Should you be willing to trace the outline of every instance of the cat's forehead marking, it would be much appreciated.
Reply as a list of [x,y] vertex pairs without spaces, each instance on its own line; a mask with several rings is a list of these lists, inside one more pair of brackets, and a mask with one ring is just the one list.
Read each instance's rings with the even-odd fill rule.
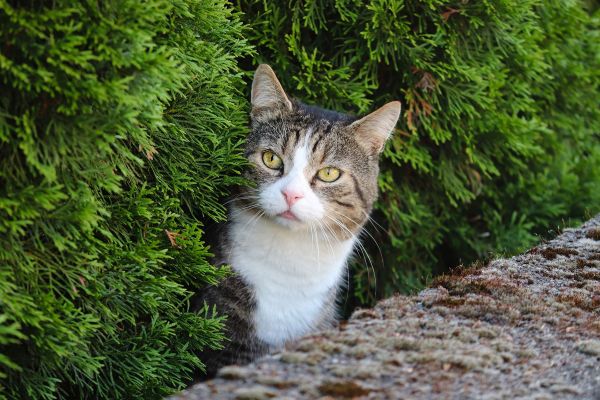
[[312,146],[312,153],[315,154],[320,143],[322,143],[322,139],[326,138],[329,134],[333,126],[333,124],[329,121],[325,120],[321,120],[319,125],[320,125],[321,130],[320,128],[319,131],[317,135],[315,135],[315,139]]
[[312,133],[313,135],[314,127],[312,126],[308,126],[305,133],[304,147],[308,150],[308,147],[311,139]]
[[296,148],[294,152],[292,164],[292,170],[290,171],[290,175],[300,175],[304,170],[308,164],[310,159],[309,146],[311,136],[313,132],[313,127],[309,126],[306,130],[303,143]]

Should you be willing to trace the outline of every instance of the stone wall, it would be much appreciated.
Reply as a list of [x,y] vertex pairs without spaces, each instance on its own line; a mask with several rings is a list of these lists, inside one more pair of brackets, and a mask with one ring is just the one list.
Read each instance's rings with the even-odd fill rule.
[[375,308],[356,311],[348,322],[335,329],[305,337],[282,352],[264,358],[247,366],[232,366],[223,368],[216,379],[196,385],[176,396],[171,400],[216,399],[322,398],[417,399],[564,399],[600,399],[600,214],[577,229],[568,229],[555,239],[535,247],[524,254],[508,259],[498,259],[485,266],[458,270],[435,280],[431,287],[414,296],[398,296],[380,302]]

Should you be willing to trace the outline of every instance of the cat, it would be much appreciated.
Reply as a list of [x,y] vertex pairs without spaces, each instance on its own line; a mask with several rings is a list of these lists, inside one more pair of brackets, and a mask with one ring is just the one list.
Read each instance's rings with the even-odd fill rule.
[[263,63],[256,70],[251,89],[251,131],[248,137],[245,154],[252,166],[246,174],[256,187],[242,188],[230,205],[230,221],[221,237],[218,263],[231,265],[233,273],[218,284],[202,290],[196,299],[196,305],[215,305],[219,312],[227,315],[226,334],[229,339],[222,351],[207,351],[201,355],[210,376],[222,365],[247,363],[260,356],[281,348],[287,343],[311,332],[333,326],[336,320],[336,298],[346,275],[346,265],[377,196],[378,158],[400,115],[401,104],[394,100],[361,119],[301,103],[286,94],[272,69]]

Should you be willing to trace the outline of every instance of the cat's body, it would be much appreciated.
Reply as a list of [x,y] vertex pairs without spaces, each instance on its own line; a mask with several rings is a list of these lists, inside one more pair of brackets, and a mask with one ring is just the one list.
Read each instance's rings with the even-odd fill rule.
[[220,262],[230,264],[235,274],[218,285],[202,291],[198,300],[217,307],[220,312],[228,315],[227,334],[230,340],[223,351],[203,355],[211,370],[228,363],[244,363],[315,330],[332,326],[336,315],[336,296],[346,276],[346,264],[377,195],[378,156],[399,115],[399,103],[394,102],[359,120],[355,118],[305,105],[289,99],[269,66],[258,67],[253,84],[252,99],[252,132],[248,138],[246,155],[254,166],[247,176],[257,184],[256,188],[246,188],[233,200],[230,212],[230,222],[222,236]]
[[228,246],[222,262],[232,266],[235,274],[227,278],[217,286],[207,287],[200,298],[208,304],[215,305],[220,313],[228,315],[227,334],[231,340],[225,343],[225,350],[203,354],[203,360],[209,364],[210,372],[223,365],[246,363],[259,356],[280,348],[288,341],[313,331],[332,327],[336,317],[336,297],[346,273],[345,267],[354,239],[349,239],[334,247],[334,251],[315,245],[316,237],[304,233],[299,235],[285,227],[274,226],[267,220],[251,223],[255,215],[232,208],[232,214],[241,212],[227,227],[228,242],[236,242],[236,246]]

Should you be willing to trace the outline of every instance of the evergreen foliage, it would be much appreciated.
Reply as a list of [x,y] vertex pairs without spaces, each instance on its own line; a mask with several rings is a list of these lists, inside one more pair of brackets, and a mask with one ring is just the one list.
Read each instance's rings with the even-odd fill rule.
[[208,282],[215,282],[226,272],[209,265],[209,249],[203,244],[201,219],[224,221],[225,209],[220,199],[230,186],[240,182],[239,172],[244,164],[240,146],[245,130],[247,109],[236,59],[249,52],[239,20],[222,0],[177,0],[77,2],[59,0],[51,2],[0,2],[0,398],[17,399],[91,398],[95,399],[158,398],[182,387],[202,365],[195,353],[206,347],[217,348],[222,340],[221,319],[208,310],[198,313],[188,312],[188,298],[195,289]]
[[0,0],[0,399],[157,398],[183,386],[202,365],[196,352],[222,342],[221,321],[212,311],[188,312],[188,296],[203,284],[217,282],[226,272],[209,265],[210,250],[203,242],[203,221],[223,221],[226,216],[222,200],[231,186],[242,183],[239,174],[245,163],[240,145],[246,130],[247,101],[237,61],[242,60],[250,72],[259,61],[272,64],[287,91],[309,102],[346,112],[364,113],[389,100],[400,99],[405,107],[399,128],[385,152],[380,187],[382,194],[365,242],[374,266],[358,257],[353,282],[354,301],[365,304],[396,291],[418,289],[431,274],[494,252],[517,252],[547,233],[548,227],[575,223],[600,208],[600,58],[599,16],[590,0],[500,0],[447,2],[439,0],[290,0],[286,1],[236,0],[247,30],[223,0],[175,0],[76,2],[62,0],[39,2]]
[[585,9],[586,2],[573,0],[503,0],[450,2],[438,0],[381,0],[366,2],[355,0],[316,0],[277,2],[258,0],[239,0],[236,4],[253,31],[248,36],[259,54],[253,61],[270,63],[291,93],[307,101],[342,111],[365,112],[390,100],[399,99],[405,105],[398,130],[386,150],[380,182],[381,197],[370,233],[363,240],[371,249],[374,271],[359,255],[352,287],[360,302],[367,303],[398,290],[409,291],[418,288],[435,272],[497,252],[513,253],[530,245],[550,227],[560,228],[600,210],[600,165],[599,18]]

